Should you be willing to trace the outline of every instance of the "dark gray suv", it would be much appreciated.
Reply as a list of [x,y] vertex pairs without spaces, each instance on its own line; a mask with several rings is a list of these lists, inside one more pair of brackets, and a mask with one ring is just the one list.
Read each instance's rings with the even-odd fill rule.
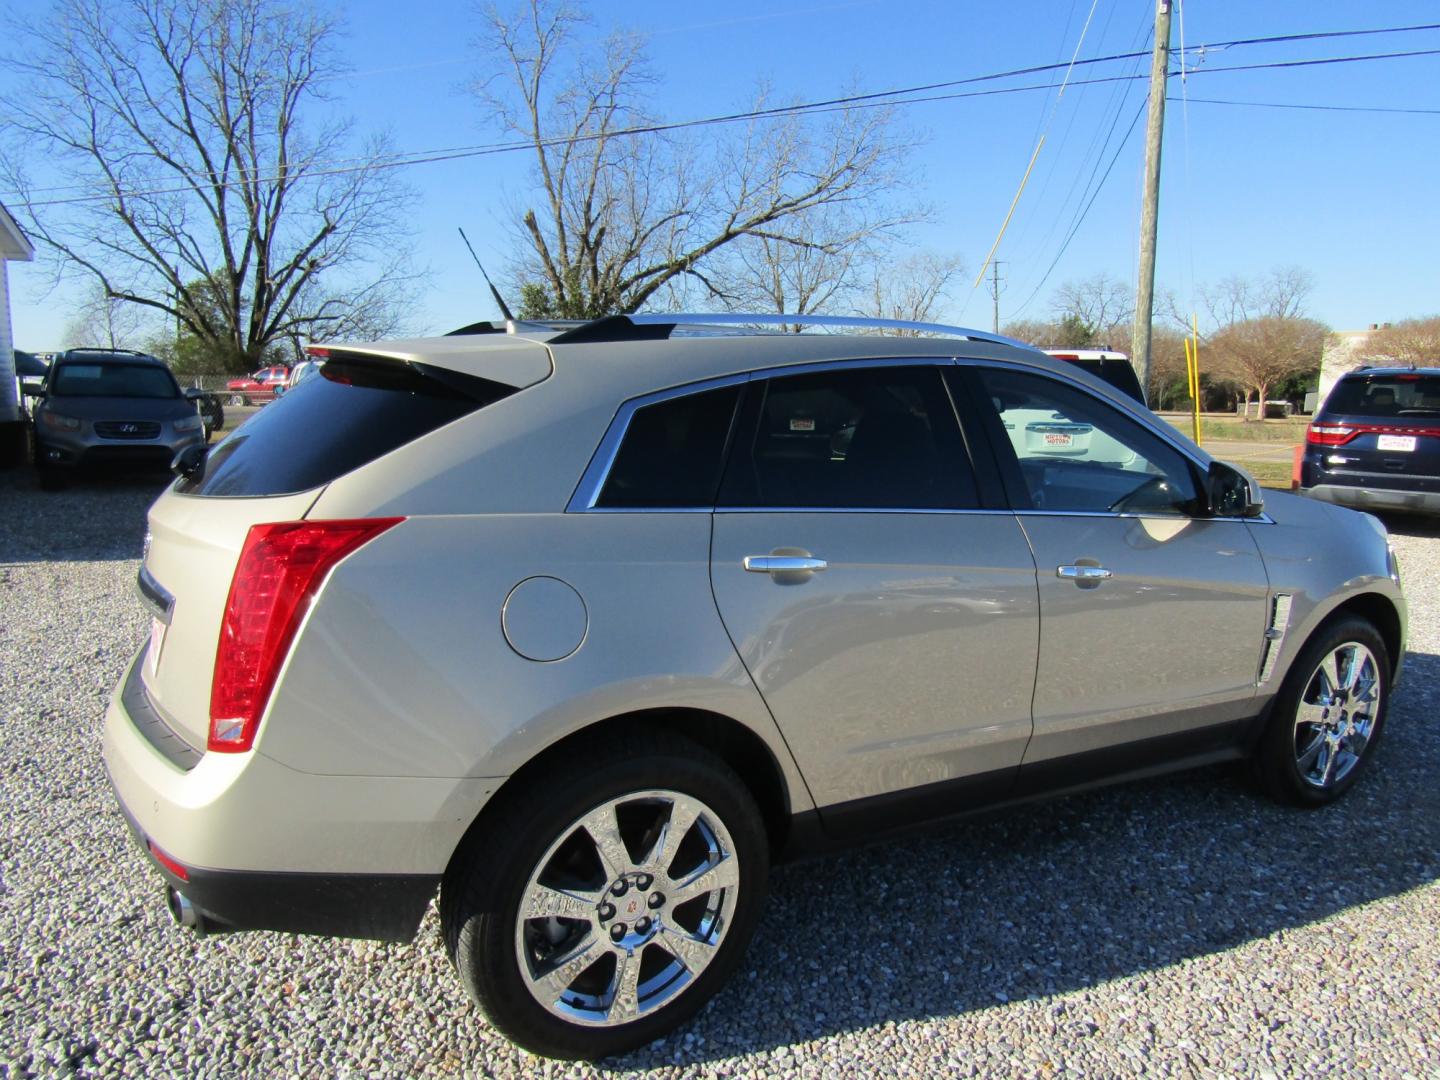
[[166,364],[153,356],[120,350],[72,349],[55,358],[41,387],[25,389],[27,394],[38,399],[32,410],[36,464],[43,488],[61,487],[66,471],[82,466],[168,466],[180,450],[205,443],[202,421],[194,400],[182,391]]

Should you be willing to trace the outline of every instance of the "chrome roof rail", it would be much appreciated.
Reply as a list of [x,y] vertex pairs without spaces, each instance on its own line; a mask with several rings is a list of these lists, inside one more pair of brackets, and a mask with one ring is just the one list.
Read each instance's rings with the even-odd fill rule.
[[933,323],[862,316],[725,313],[654,313],[607,316],[565,331],[547,344],[554,345],[583,342],[640,340],[668,337],[671,331],[680,326],[775,327],[811,326],[883,330],[900,330],[1000,344],[1036,351],[1033,346],[1005,336],[973,329]]

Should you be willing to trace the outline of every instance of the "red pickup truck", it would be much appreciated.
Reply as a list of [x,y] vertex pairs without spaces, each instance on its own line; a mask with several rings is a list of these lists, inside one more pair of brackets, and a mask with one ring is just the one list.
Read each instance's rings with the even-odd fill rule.
[[272,400],[276,395],[277,388],[283,388],[288,385],[289,369],[281,364],[258,370],[250,375],[230,380],[226,385],[229,406],[247,406],[253,403],[263,403]]

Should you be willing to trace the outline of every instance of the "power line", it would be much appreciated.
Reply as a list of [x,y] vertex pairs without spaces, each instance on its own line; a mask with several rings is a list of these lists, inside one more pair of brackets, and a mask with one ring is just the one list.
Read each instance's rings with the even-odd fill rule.
[[[539,141],[526,140],[406,152],[365,160],[361,164],[305,172],[307,178],[338,175],[559,146],[723,124],[865,108],[878,108],[1055,89],[1064,84],[1057,82],[915,97],[930,90],[982,83],[1070,67],[1063,63],[1036,66],[914,87],[847,96],[806,103],[687,120],[636,126],[612,131]],[[1440,49],[1431,49],[1191,69],[1190,75],[1309,66],[1440,55]],[[115,197],[115,192],[107,191],[58,199],[31,201],[10,192],[10,198],[33,208],[99,201]],[[118,193],[127,199],[192,191],[196,185],[186,184]],[[1440,24],[1378,30],[1335,32],[1331,35],[1301,35],[1312,37],[1406,32],[1413,30],[1440,29]],[[1294,39],[1295,34],[1276,38],[1226,42],[1191,47],[1191,51]],[[1134,58],[1145,53],[1129,52],[1075,61],[1074,66],[1090,65]],[[237,180],[208,187],[226,190],[279,180],[278,176]],[[1105,76],[1086,80],[1070,80],[1069,86],[1129,81],[1146,76]]]
[[1196,103],[1283,109],[1337,112],[1440,115],[1440,108],[1367,106],[1349,106],[1291,103],[1198,98],[1190,97],[1189,102]]
[[1148,100],[1142,101],[1111,159],[1088,201],[1084,206],[1047,270],[1030,295],[1014,312],[1014,316],[1018,316],[1037,296],[1056,267],[1079,230],[1129,140],[1145,110]]

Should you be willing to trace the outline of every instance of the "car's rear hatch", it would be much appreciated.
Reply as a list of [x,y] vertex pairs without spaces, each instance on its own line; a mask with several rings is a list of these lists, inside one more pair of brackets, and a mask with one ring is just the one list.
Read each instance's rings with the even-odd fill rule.
[[1324,448],[1324,465],[1328,481],[1396,490],[1440,492],[1440,374],[1421,372],[1378,372],[1348,375],[1338,383],[1310,428],[1309,443]]
[[165,492],[150,509],[147,548],[141,571],[141,593],[155,614],[150,651],[142,668],[143,683],[153,706],[172,730],[192,746],[203,750],[209,733],[211,686],[220,634],[237,562],[253,525],[303,519],[327,484],[549,376],[550,354],[540,343],[514,340],[490,344],[471,337],[468,351],[455,341],[391,343],[332,350],[318,374],[262,410],[210,451],[202,469]]

